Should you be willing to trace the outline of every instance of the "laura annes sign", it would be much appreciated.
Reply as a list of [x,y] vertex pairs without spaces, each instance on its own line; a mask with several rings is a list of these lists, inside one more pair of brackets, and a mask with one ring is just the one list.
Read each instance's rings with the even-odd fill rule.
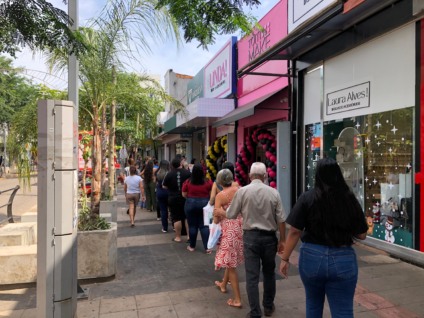
[[370,107],[370,81],[339,90],[332,92],[327,94],[326,99],[326,114],[329,115],[342,112],[350,111],[356,109]]

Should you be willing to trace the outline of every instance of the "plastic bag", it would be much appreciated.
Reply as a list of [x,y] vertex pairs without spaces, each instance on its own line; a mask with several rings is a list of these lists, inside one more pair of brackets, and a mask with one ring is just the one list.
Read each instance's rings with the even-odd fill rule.
[[204,225],[207,226],[211,227],[213,216],[214,206],[208,203],[204,208],[203,206],[203,217]]
[[209,237],[207,245],[207,248],[210,249],[214,248],[218,242],[220,238],[222,232],[220,223],[212,223],[210,229]]

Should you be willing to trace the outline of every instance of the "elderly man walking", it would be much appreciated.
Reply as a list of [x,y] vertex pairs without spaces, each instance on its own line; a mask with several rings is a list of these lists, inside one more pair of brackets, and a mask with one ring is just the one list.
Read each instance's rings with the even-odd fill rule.
[[[259,281],[261,265],[262,265],[263,281],[263,299],[262,303],[265,316],[271,316],[275,310],[274,300],[276,292],[275,270],[276,266],[275,258],[278,251],[283,252],[285,241],[285,221],[286,217],[278,191],[264,184],[266,177],[266,168],[264,164],[260,162],[256,162],[251,165],[250,175],[251,183],[237,191],[232,201],[231,206],[226,210],[227,218],[235,219],[240,213],[243,218],[243,237],[246,278],[246,288],[250,307],[250,311],[246,317],[261,317],[262,313],[260,305],[259,294]],[[279,230],[279,242],[276,234]]]

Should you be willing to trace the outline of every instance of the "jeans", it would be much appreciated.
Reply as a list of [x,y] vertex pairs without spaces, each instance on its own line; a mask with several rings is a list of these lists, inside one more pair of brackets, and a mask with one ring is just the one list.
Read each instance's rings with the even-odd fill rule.
[[306,317],[311,318],[322,317],[325,298],[327,296],[332,318],[347,317],[353,318],[353,300],[358,277],[358,269],[355,251],[352,247],[331,247],[308,243],[302,243],[300,250],[299,263],[299,273],[305,288],[306,298]]
[[262,265],[263,281],[263,298],[262,305],[266,308],[273,308],[276,291],[275,269],[276,265],[275,261],[278,245],[278,241],[275,232],[270,232],[251,230],[249,231],[244,231],[243,235],[246,281],[246,287],[250,308],[250,317],[261,317],[262,313],[260,305],[259,294],[259,282],[261,265]]
[[168,231],[168,190],[161,188],[158,187],[157,190],[156,194],[159,208],[160,208],[160,214],[162,226],[163,231]]
[[207,205],[209,198],[187,198],[185,204],[185,212],[188,224],[189,230],[190,247],[195,249],[197,239],[198,231],[200,231],[201,236],[204,248],[207,250],[207,244],[209,236],[209,225],[204,226],[203,213],[203,207]]

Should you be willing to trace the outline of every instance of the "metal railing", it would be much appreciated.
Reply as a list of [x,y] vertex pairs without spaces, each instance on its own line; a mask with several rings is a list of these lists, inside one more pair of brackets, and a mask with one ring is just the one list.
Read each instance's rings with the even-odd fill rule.
[[18,184],[16,187],[1,191],[0,190],[0,195],[7,192],[12,191],[12,192],[9,198],[8,203],[5,204],[0,206],[0,209],[7,206],[7,219],[9,223],[14,223],[13,215],[12,210],[12,206],[14,198],[17,192],[20,188],[20,187]]

